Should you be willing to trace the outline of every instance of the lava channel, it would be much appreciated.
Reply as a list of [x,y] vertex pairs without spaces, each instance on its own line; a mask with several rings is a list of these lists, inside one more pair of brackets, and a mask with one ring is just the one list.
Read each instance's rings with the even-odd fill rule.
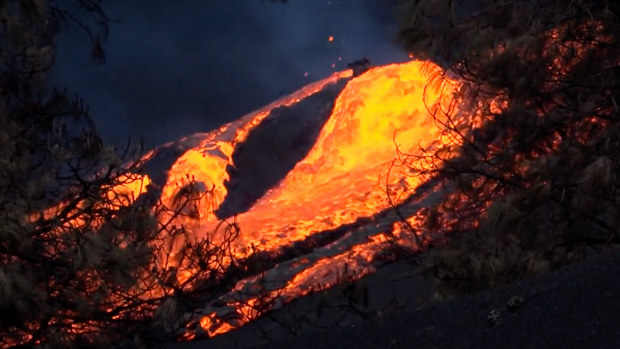
[[[391,212],[386,190],[395,198],[413,193],[422,181],[399,170],[388,172],[398,150],[413,155],[440,140],[441,131],[434,121],[434,111],[447,105],[457,84],[449,80],[435,88],[426,88],[429,72],[438,71],[438,67],[428,62],[412,61],[407,63],[376,67],[349,81],[334,103],[333,109],[314,146],[303,160],[298,163],[279,184],[272,188],[247,211],[236,216],[242,234],[233,244],[233,253],[240,258],[247,256],[251,245],[252,252],[271,251],[277,255],[297,244],[311,245],[312,249],[303,255],[293,254],[260,277],[269,280],[270,289],[261,291],[261,297],[253,291],[256,277],[240,281],[231,292],[205,307],[195,329],[191,328],[188,338],[218,335],[238,327],[258,317],[267,310],[276,309],[284,303],[337,282],[331,275],[344,268],[354,273],[355,279],[375,270],[373,261],[399,222],[399,217]],[[172,196],[176,185],[189,175],[226,195],[224,183],[230,179],[226,171],[231,159],[232,147],[251,132],[267,114],[259,114],[237,132],[224,155],[215,160],[204,145],[188,151],[178,159],[169,172],[163,198]],[[215,209],[212,202],[204,205],[210,208],[204,214],[205,219],[193,232],[196,238],[208,236],[219,220],[210,213]],[[407,207],[407,217],[413,217],[420,207],[431,205],[435,197],[429,194],[437,188],[432,188]],[[210,136],[209,143],[218,145],[219,134]],[[220,132],[228,131],[231,127],[223,127]],[[346,77],[348,73],[342,72],[338,77]]]

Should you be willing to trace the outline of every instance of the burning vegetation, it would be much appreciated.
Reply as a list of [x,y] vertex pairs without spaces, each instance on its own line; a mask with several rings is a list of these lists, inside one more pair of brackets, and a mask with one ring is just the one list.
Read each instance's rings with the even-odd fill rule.
[[[144,172],[160,149],[144,154],[136,147],[120,152],[103,144],[80,101],[57,92],[44,99],[38,95],[54,54],[52,20],[62,20],[60,9],[31,7],[4,9],[1,61],[0,194],[0,341],[2,347],[87,348],[144,345],[172,338],[185,339],[214,336],[239,327],[306,295],[346,281],[347,308],[367,317],[368,291],[358,280],[386,262],[405,257],[417,262],[422,272],[438,282],[438,296],[447,297],[503,284],[583,258],[596,248],[613,246],[618,240],[618,154],[620,150],[616,74],[618,70],[618,4],[601,2],[524,2],[515,7],[489,0],[481,2],[479,15],[461,17],[452,0],[402,1],[401,43],[415,57],[441,58],[449,63],[442,68],[428,60],[370,68],[368,59],[239,120],[199,137],[195,145],[178,156],[160,184]],[[329,86],[345,81],[347,85],[324,111],[330,115],[306,156],[248,209],[232,217],[218,217],[218,209],[231,194],[236,168],[234,152],[245,144],[262,123],[278,121],[272,109],[293,105]],[[99,37],[92,37],[100,61],[103,53]],[[437,27],[437,18],[448,21]]]

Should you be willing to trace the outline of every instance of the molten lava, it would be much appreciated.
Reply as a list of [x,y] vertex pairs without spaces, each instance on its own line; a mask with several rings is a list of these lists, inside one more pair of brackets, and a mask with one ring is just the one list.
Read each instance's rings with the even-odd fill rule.
[[[188,184],[191,179],[203,184],[204,188],[213,192],[216,200],[225,197],[227,193],[224,182],[229,179],[226,166],[232,163],[232,154],[236,146],[244,141],[250,132],[266,118],[275,107],[287,106],[297,103],[303,99],[342,79],[346,79],[353,74],[349,71],[335,73],[327,78],[308,85],[290,95],[272,103],[254,113],[249,114],[214,131],[185,138],[194,141],[193,147],[179,157],[168,171],[167,176],[167,181],[163,186],[162,200],[169,205],[179,188]],[[156,156],[158,152],[162,152],[175,145],[172,142],[150,152],[143,157],[142,161],[147,162]],[[211,211],[203,213],[208,217]],[[207,208],[212,207],[211,203],[207,203]]]
[[[444,91],[425,90],[427,75],[422,72],[422,61],[375,68],[349,82],[337,100],[331,117],[323,129],[316,144],[307,157],[294,168],[278,187],[269,192],[252,210],[237,217],[244,233],[242,244],[252,244],[267,249],[302,239],[314,233],[347,224],[360,217],[369,216],[388,207],[385,195],[385,179],[381,180],[388,173],[389,165],[396,156],[396,145],[406,153],[413,153],[421,146],[428,146],[439,138],[440,133],[427,109],[427,105],[432,109]],[[394,174],[389,180],[390,185],[397,186],[399,191],[410,190],[419,184],[417,178]]]
[[[194,338],[199,334],[211,336],[229,331],[251,321],[270,309],[309,293],[336,284],[343,269],[354,274],[349,278],[359,278],[375,269],[373,262],[389,237],[398,234],[397,227],[401,217],[389,210],[391,205],[412,193],[422,180],[397,169],[389,170],[398,150],[412,155],[440,140],[441,131],[433,118],[442,118],[435,111],[449,102],[455,83],[448,81],[437,88],[427,88],[428,72],[438,71],[438,67],[426,62],[411,61],[406,63],[373,68],[349,81],[336,100],[332,112],[307,156],[295,166],[279,184],[272,188],[247,211],[236,217],[242,233],[232,244],[228,263],[248,257],[249,252],[265,251],[277,255],[295,244],[336,229],[343,230],[320,243],[313,243],[313,249],[301,256],[288,257],[259,277],[269,280],[259,283],[270,287],[256,291],[258,276],[239,281],[230,293],[207,305],[196,329],[190,329],[185,338]],[[229,192],[226,187],[236,147],[248,139],[248,135],[266,119],[275,107],[292,105],[338,81],[351,78],[353,71],[347,70],[310,85],[251,114],[211,132],[188,137],[177,144],[169,143],[147,154],[142,160],[153,170],[156,156],[172,152],[175,162],[169,167],[164,181],[158,183],[153,175],[145,176],[130,187],[112,188],[111,193],[125,193],[135,197],[142,192],[144,186],[159,187],[163,203],[172,207],[180,190],[191,183],[197,183],[208,193],[200,203],[199,222],[190,226],[193,238],[218,238],[211,235],[219,221],[213,213]],[[405,218],[412,218],[423,204],[418,201],[404,209]],[[187,266],[177,277],[186,279],[192,270]],[[370,223],[365,225],[347,226],[361,219]],[[263,304],[258,311],[256,304]]]
[[[233,254],[239,258],[246,256],[251,245],[253,251],[276,251],[318,233],[344,226],[364,217],[370,217],[390,207],[385,191],[397,199],[420,185],[420,179],[395,170],[386,179],[391,163],[397,155],[397,149],[412,155],[440,139],[440,128],[436,126],[432,115],[436,109],[449,101],[454,85],[451,81],[436,89],[426,88],[429,71],[438,71],[437,67],[425,62],[412,61],[407,63],[374,68],[349,81],[337,99],[331,115],[310,152],[276,187],[271,189],[248,211],[237,216],[242,235],[233,244]],[[210,336],[226,332],[260,316],[260,312],[252,311],[252,306],[261,298],[281,298],[287,301],[311,292],[313,284],[332,285],[339,281],[332,278],[334,269],[347,268],[356,272],[358,278],[374,269],[369,263],[379,251],[386,234],[394,229],[397,217],[390,221],[361,231],[353,231],[346,237],[321,248],[308,263],[294,262],[295,268],[276,267],[273,278],[281,279],[278,286],[260,295],[247,290],[254,280],[250,279],[239,283],[232,295],[223,298],[227,310],[207,308],[200,323],[201,330]],[[224,196],[227,194],[223,183],[229,178],[225,166],[230,163],[234,146],[242,141],[253,128],[269,114],[265,111],[257,114],[236,135],[233,141],[224,142],[219,135],[212,135],[209,140],[213,148],[220,148],[219,156],[205,151],[205,144],[182,155],[171,168],[163,196],[169,198],[188,175]],[[213,215],[204,214],[202,226],[194,231],[197,237],[204,237],[211,233],[218,221]],[[230,314],[219,314],[223,311],[236,313],[236,321],[222,321],[222,317],[230,318]],[[337,77],[344,77],[351,72],[342,72]],[[222,132],[230,129],[224,126]]]

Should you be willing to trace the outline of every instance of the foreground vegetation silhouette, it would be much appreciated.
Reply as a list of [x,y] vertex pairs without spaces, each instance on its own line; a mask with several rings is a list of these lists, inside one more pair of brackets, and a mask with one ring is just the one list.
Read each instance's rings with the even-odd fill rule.
[[[618,191],[619,186],[620,116],[618,102],[620,88],[619,3],[607,1],[515,1],[482,0],[462,6],[448,0],[402,0],[399,9],[400,27],[399,42],[416,57],[425,57],[442,62],[447,70],[431,78],[430,85],[448,77],[462,82],[453,99],[453,106],[458,106],[461,115],[442,123],[445,137],[456,142],[426,150],[423,156],[400,154],[400,160],[410,167],[414,175],[435,176],[457,185],[457,190],[440,205],[427,211],[413,228],[438,237],[433,249],[418,258],[426,273],[438,283],[440,297],[449,297],[507,283],[526,276],[541,273],[581,259],[594,252],[611,248],[620,241],[619,228],[620,211]],[[437,122],[451,116],[446,111]]]
[[0,107],[0,314],[0,345],[4,348],[109,348],[121,345],[139,347],[178,336],[178,330],[196,320],[182,314],[204,305],[208,297],[226,292],[235,281],[248,273],[247,265],[223,263],[229,254],[230,242],[238,236],[239,230],[234,223],[221,225],[217,243],[207,239],[190,239],[187,232],[206,208],[200,204],[209,192],[189,178],[185,186],[179,187],[171,202],[161,203],[157,189],[143,173],[141,146],[128,145],[126,150],[105,146],[82,101],[59,91],[47,92],[45,84],[48,73],[53,66],[56,50],[56,37],[62,28],[82,30],[91,38],[93,63],[104,63],[104,44],[109,22],[99,1],[77,0],[63,8],[56,2],[25,0],[0,4]]

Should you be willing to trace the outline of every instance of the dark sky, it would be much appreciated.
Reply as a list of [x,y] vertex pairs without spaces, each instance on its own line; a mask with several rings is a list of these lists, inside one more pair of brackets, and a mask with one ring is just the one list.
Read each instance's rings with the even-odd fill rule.
[[[282,95],[328,75],[335,70],[331,65],[337,63],[337,68],[344,68],[346,63],[366,56],[374,63],[383,64],[406,60],[406,54],[394,45],[393,0],[291,0],[287,6],[254,0],[131,0],[108,0],[104,3],[109,16],[121,21],[112,25],[106,48],[107,60],[103,66],[96,66],[90,59],[90,48],[85,34],[72,27],[60,40],[58,62],[52,78],[53,85],[67,88],[69,92],[78,93],[91,106],[91,113],[104,137],[110,142],[124,142],[128,136],[143,137],[149,147],[194,133],[208,131],[270,102]],[[330,35],[334,37],[334,42],[327,42]]]

